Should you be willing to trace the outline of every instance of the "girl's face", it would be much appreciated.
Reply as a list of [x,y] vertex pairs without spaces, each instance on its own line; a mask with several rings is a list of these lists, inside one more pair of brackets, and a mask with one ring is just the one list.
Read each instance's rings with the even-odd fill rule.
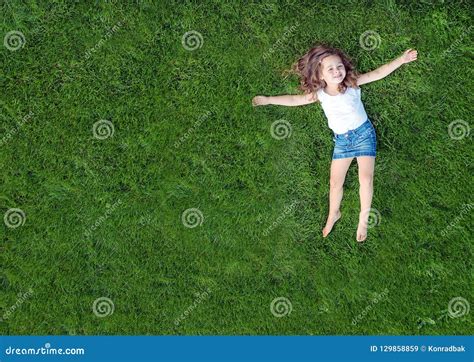
[[341,83],[344,79],[346,75],[346,71],[344,66],[340,57],[336,55],[331,55],[324,58],[321,62],[321,78],[328,84],[333,84],[335,85]]

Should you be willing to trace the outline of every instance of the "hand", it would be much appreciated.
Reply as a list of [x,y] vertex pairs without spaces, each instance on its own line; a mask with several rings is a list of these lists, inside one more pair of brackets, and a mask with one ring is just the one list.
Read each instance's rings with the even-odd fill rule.
[[252,100],[252,104],[253,106],[268,105],[268,101],[267,97],[263,96],[255,96]]
[[403,64],[411,62],[417,59],[417,51],[410,48],[405,51],[400,58],[402,59],[402,62]]

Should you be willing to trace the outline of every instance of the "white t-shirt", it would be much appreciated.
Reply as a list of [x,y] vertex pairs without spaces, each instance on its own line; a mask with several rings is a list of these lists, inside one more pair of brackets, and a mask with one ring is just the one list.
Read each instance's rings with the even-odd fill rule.
[[317,90],[317,95],[328,121],[328,125],[334,133],[339,134],[347,133],[347,131],[355,129],[364,123],[368,118],[367,114],[361,101],[361,89],[357,88],[347,87],[345,93],[334,96],[329,95],[322,89]]

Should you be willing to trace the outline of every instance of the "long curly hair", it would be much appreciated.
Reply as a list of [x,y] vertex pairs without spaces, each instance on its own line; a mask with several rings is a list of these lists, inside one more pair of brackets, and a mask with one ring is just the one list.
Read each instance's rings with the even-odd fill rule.
[[320,78],[321,76],[322,67],[321,63],[323,59],[331,55],[336,55],[340,57],[345,68],[346,72],[345,78],[343,80],[338,86],[339,92],[344,93],[348,86],[349,87],[358,88],[357,83],[357,79],[358,75],[351,60],[342,50],[325,45],[317,45],[311,49],[297,61],[292,66],[290,72],[299,76],[300,80],[300,84],[299,89],[305,92],[305,94],[314,93],[318,90],[326,87],[326,82]]

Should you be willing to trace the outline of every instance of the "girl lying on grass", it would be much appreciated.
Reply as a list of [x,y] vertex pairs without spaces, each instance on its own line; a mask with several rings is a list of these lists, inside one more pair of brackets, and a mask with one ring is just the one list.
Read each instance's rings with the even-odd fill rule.
[[373,180],[376,150],[376,134],[373,126],[366,113],[361,100],[361,91],[359,86],[382,79],[404,64],[417,60],[417,50],[407,49],[401,56],[386,64],[370,72],[363,74],[357,74],[349,58],[339,49],[321,45],[312,48],[294,64],[292,69],[300,78],[300,88],[305,93],[301,95],[257,96],[252,99],[253,106],[268,105],[299,106],[316,102],[320,102],[328,121],[329,128],[333,131],[334,148],[330,172],[330,182],[329,211],[326,224],[322,231],[323,237],[327,236],[332,229],[335,222],[341,218],[340,206],[343,194],[343,185],[347,171],[354,157],[356,157],[359,169],[360,197],[361,208],[356,236],[358,242],[364,241],[367,237],[367,227],[373,192]]

